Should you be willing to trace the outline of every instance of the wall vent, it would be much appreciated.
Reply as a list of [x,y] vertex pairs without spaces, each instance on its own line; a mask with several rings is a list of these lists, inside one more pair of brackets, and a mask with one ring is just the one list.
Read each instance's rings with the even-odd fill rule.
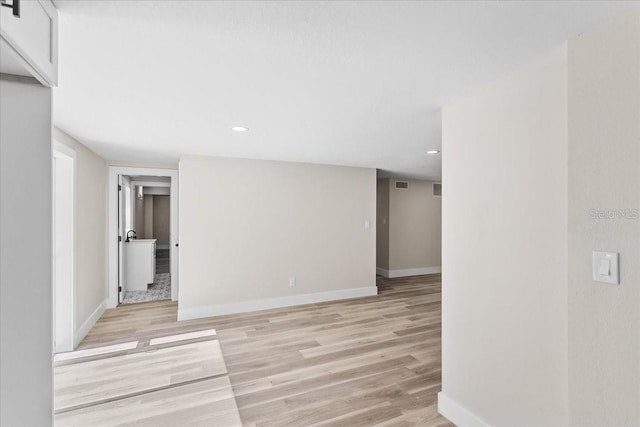
[[399,181],[395,181],[395,187],[398,189],[408,189],[408,182]]
[[442,195],[442,184],[440,183],[433,183],[432,188],[432,195],[435,197],[441,197]]

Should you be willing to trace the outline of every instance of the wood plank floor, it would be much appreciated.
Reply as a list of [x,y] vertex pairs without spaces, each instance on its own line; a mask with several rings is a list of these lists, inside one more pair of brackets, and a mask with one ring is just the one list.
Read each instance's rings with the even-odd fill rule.
[[175,322],[177,305],[168,301],[123,306],[107,311],[81,344],[81,348],[138,340],[145,346],[154,337],[216,328],[243,426],[369,426],[373,425],[414,426],[452,426],[449,422],[437,413],[436,396],[441,387],[440,378],[441,328],[440,275],[396,279],[378,278],[379,296],[181,322]]
[[118,400],[55,415],[55,427],[85,427],[142,426],[155,427],[194,426],[236,427],[241,424],[228,377],[224,376],[141,394]]
[[105,357],[80,363],[56,364],[54,371],[54,410],[57,411],[84,406],[114,399],[124,395],[132,395],[142,393],[148,390],[164,388],[178,384],[191,382],[210,377],[225,375],[227,372],[218,340],[212,340],[162,348],[153,348],[148,351]]

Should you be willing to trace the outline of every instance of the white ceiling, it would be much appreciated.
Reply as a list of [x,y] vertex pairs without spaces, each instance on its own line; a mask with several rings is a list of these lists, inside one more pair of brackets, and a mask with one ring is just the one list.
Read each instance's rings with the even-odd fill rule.
[[[440,155],[426,156],[426,150],[441,148],[440,108],[450,101],[549,51],[574,35],[629,8],[637,8],[640,2],[554,2],[550,1],[528,2],[324,2],[101,1],[55,0],[60,16],[59,87],[54,90],[54,124],[110,160],[175,164],[182,153],[374,167],[396,176],[430,179],[441,178]],[[233,125],[248,126],[251,131],[238,134],[230,130]]]

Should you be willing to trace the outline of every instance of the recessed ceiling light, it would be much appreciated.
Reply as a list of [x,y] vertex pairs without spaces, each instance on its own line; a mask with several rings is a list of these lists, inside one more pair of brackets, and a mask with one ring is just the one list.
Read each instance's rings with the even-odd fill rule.
[[240,132],[245,132],[249,130],[249,128],[242,126],[234,126],[231,128],[233,131]]
[[440,153],[440,151],[438,150],[431,150],[427,151],[428,152],[426,153],[431,155]]

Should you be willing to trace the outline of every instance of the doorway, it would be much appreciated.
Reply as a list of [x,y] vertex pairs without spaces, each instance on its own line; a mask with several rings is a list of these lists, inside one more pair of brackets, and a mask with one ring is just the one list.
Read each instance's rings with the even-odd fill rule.
[[123,239],[119,249],[120,268],[119,275],[120,280],[119,303],[126,304],[167,300],[171,300],[170,235],[171,211],[170,213],[171,177],[119,175],[120,188],[119,203],[119,232]]
[[63,145],[54,143],[52,162],[52,211],[53,277],[53,341],[54,353],[74,351],[75,326],[74,297],[75,265],[74,255],[75,237],[74,227],[75,213],[75,152]]
[[120,167],[109,167],[109,307],[114,307],[120,304],[154,301],[166,299],[178,301],[178,170]]

